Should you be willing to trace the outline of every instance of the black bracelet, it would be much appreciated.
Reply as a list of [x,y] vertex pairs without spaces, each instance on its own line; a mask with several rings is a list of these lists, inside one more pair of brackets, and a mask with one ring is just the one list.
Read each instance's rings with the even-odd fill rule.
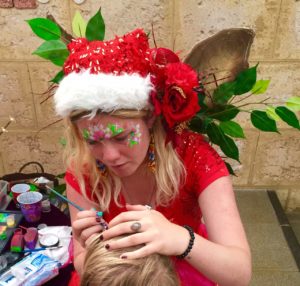
[[188,255],[192,248],[194,243],[195,237],[193,229],[189,226],[187,225],[183,225],[184,228],[187,229],[190,235],[190,238],[188,246],[186,250],[180,255],[176,256],[178,259],[183,259]]

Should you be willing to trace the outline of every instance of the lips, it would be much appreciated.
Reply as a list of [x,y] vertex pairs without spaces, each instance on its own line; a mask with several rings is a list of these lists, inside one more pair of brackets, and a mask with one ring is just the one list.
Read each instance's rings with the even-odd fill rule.
[[110,166],[112,168],[119,168],[125,165],[127,163],[122,163],[124,164],[121,164]]

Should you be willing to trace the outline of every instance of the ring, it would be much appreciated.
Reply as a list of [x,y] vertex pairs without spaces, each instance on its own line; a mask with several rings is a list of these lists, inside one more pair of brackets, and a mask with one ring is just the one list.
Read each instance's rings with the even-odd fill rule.
[[132,231],[137,232],[141,229],[141,223],[139,222],[134,222],[130,227]]
[[145,205],[146,209],[148,210],[152,210],[152,207],[149,205]]

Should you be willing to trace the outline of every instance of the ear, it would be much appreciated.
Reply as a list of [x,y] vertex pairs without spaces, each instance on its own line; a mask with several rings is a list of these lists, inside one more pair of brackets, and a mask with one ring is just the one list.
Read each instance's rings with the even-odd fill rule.
[[152,128],[157,117],[153,112],[149,117],[146,118],[146,124],[148,128],[148,129],[152,129]]

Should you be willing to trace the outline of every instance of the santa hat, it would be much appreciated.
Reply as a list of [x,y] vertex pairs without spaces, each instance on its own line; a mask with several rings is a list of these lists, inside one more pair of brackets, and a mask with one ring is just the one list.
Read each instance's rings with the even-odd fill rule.
[[149,99],[150,92],[155,89],[151,81],[150,66],[150,51],[147,37],[143,30],[138,29],[121,37],[117,37],[113,40],[109,41],[95,41],[89,42],[84,38],[79,38],[72,41],[68,46],[70,54],[64,65],[64,77],[54,95],[56,112],[63,117],[68,116],[72,111],[81,110],[89,110],[94,115],[98,109],[104,112],[109,112],[120,109],[135,109],[139,110],[152,108]]

